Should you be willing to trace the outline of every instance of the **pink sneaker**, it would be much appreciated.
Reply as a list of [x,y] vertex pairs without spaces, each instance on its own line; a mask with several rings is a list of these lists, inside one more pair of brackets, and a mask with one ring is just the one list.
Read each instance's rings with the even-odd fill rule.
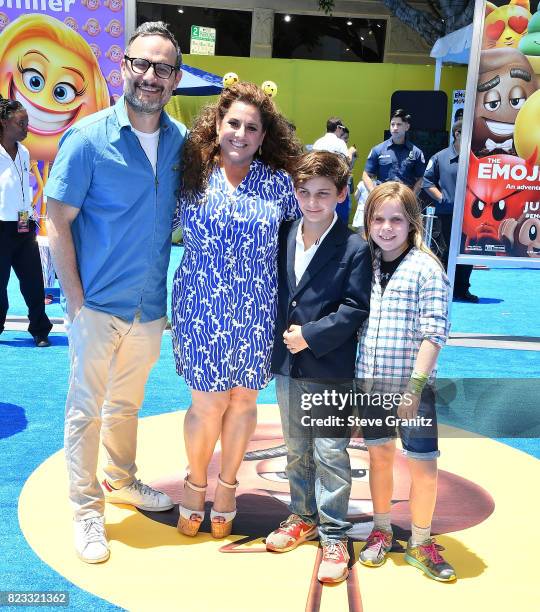
[[381,529],[373,529],[369,535],[365,545],[361,552],[360,551],[359,559],[362,564],[373,567],[379,567],[385,562],[387,553],[392,549],[392,540],[393,536],[392,532],[388,532]]
[[302,518],[292,513],[285,521],[281,523],[279,528],[269,534],[266,539],[266,550],[276,552],[286,552],[292,550],[305,541],[316,539],[318,532],[317,525],[305,522]]
[[322,554],[322,560],[319,567],[318,574],[318,581],[325,583],[337,583],[346,579],[349,573],[348,564],[350,558],[347,550],[346,541],[336,540],[327,542],[322,544],[323,551]]

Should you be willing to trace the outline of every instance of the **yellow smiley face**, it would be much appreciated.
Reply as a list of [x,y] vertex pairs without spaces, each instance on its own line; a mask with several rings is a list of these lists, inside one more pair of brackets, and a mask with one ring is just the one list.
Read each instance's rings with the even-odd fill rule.
[[32,159],[50,161],[55,157],[60,137],[74,122],[109,105],[107,88],[92,51],[81,37],[70,30],[70,34],[80,40],[80,46],[76,46],[74,50],[41,33],[34,36],[26,36],[20,30],[0,57],[0,94],[7,98],[20,101],[27,111],[29,120],[28,136],[24,144],[29,148]]

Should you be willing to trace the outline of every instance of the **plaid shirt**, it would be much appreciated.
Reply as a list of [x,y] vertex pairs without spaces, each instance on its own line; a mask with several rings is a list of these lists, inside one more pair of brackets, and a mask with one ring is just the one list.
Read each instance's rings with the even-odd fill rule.
[[[376,252],[373,263],[374,272],[371,292],[369,317],[360,330],[359,350],[356,366],[358,378],[392,379],[398,381],[408,380],[413,370],[422,340],[427,339],[442,347],[445,343],[449,333],[450,326],[448,317],[449,281],[441,268],[431,256],[413,247],[400,264],[392,276],[383,294],[380,279],[380,250]],[[437,371],[433,370],[430,380],[434,378]]]

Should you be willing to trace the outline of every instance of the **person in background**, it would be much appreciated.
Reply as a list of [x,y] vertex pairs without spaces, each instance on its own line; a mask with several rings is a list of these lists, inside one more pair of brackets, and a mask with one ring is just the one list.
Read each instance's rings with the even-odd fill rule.
[[[350,170],[352,171],[356,162],[357,158],[357,150],[355,145],[348,147],[348,154],[350,161]],[[350,132],[347,126],[343,126],[342,133],[340,137],[345,143],[347,145],[349,144]],[[350,178],[350,183],[352,183],[352,175]]]
[[[180,178],[179,171],[187,129],[162,111],[180,80],[182,56],[177,41],[163,22],[141,23],[131,37],[121,63],[124,93],[114,106],[78,121],[63,137],[45,191],[48,201],[50,245],[56,270],[67,301],[66,321],[71,367],[70,382],[66,404],[65,447],[69,481],[69,494],[74,510],[75,549],[80,559],[90,564],[108,560],[110,552],[105,529],[104,502],[129,504],[146,511],[163,511],[173,508],[172,499],[137,479],[136,453],[138,417],[148,376],[160,353],[162,333],[166,325],[166,282],[171,246],[171,230]],[[101,487],[96,474],[100,437],[106,452],[105,478]]]
[[[447,269],[450,243],[456,184],[461,141],[462,121],[458,120],[452,127],[453,144],[435,154],[429,161],[425,171],[423,182],[423,188],[435,201],[435,212],[436,216],[434,220],[432,238],[439,250],[438,254],[446,270]],[[470,292],[470,277],[473,269],[472,265],[457,264],[455,272],[453,295],[454,299],[475,303],[479,301],[478,297]]]
[[28,115],[21,102],[0,98],[0,334],[3,330],[9,306],[7,289],[12,267],[19,280],[21,293],[28,308],[29,325],[28,330],[34,339],[35,345],[41,348],[50,346],[48,335],[53,326],[45,312],[44,295],[44,287],[39,249],[35,232],[36,228],[29,174],[30,165],[29,150],[19,142],[26,138],[28,129]]
[[356,149],[353,147],[349,148],[342,137],[345,129],[346,129],[341,119],[337,117],[331,117],[327,120],[326,129],[326,133],[313,144],[312,150],[321,150],[343,155],[345,157],[349,164],[351,164],[353,152],[356,153]]
[[372,148],[368,156],[362,178],[367,189],[370,193],[377,184],[389,181],[398,181],[408,186],[417,194],[421,188],[425,166],[425,160],[423,152],[407,139],[407,133],[410,129],[411,119],[410,115],[403,109],[398,109],[392,113],[390,124],[390,139],[386,140]]
[[[347,224],[349,223],[352,195],[354,192],[354,186],[352,174],[352,171],[357,159],[357,152],[356,147],[352,146],[348,147],[349,165],[351,173],[349,177],[347,195],[343,202],[338,203],[336,210],[338,217]],[[350,134],[349,129],[344,125],[340,138],[348,145]]]

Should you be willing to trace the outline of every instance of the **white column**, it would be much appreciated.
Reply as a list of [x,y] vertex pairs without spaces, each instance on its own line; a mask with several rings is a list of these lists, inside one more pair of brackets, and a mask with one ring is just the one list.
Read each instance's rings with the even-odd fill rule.
[[270,9],[258,8],[253,8],[250,57],[272,57],[273,30],[274,22],[274,11]]

